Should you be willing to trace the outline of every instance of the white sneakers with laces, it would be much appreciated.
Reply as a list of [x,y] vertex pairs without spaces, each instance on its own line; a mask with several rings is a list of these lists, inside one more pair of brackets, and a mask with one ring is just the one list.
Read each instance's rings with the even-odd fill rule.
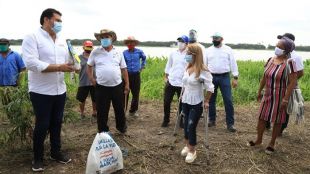
[[186,163],[190,163],[194,162],[194,161],[197,157],[196,150],[194,153],[188,152],[186,157],[185,160]]
[[190,163],[194,162],[194,161],[197,157],[196,151],[193,152],[195,153],[191,153],[188,147],[186,146],[182,149],[181,154],[181,156],[185,157],[186,155],[185,161],[186,163]]
[[185,157],[185,155],[186,157],[189,151],[189,148],[186,146],[182,149],[181,154],[181,156]]

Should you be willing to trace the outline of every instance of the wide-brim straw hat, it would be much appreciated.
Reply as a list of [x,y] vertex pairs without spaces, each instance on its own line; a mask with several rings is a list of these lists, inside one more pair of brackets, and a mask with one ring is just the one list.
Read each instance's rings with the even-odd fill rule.
[[107,34],[111,36],[112,38],[112,42],[115,42],[117,39],[116,33],[112,30],[107,29],[103,29],[98,33],[94,33],[95,38],[99,41],[101,40],[103,35]]
[[124,40],[124,44],[127,44],[129,42],[135,42],[135,44],[139,44],[139,42],[140,41],[136,40],[134,36],[129,36]]

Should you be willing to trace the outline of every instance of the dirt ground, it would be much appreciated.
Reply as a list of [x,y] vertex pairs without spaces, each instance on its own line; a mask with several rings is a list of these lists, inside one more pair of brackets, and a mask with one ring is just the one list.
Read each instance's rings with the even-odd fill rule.
[[[229,133],[226,129],[224,111],[223,107],[218,108],[218,114],[217,127],[209,129],[209,140],[210,144],[209,157],[208,161],[204,144],[204,123],[202,118],[197,128],[198,132],[197,159],[193,164],[186,164],[183,157],[181,157],[180,152],[183,147],[183,133],[181,129],[176,137],[172,135],[175,119],[176,109],[176,105],[173,105],[171,124],[168,128],[160,128],[163,115],[163,107],[161,102],[142,101],[140,105],[140,112],[138,117],[133,117],[127,116],[128,132],[125,136],[118,134],[115,128],[114,113],[110,112],[109,122],[111,131],[116,142],[122,147],[128,149],[128,156],[124,158],[124,170],[118,173],[129,174],[149,174],[153,173],[160,174],[223,173],[310,173],[310,122],[307,118],[310,114],[310,103],[306,103],[305,111],[306,121],[303,125],[295,125],[293,117],[290,121],[289,127],[277,141],[276,149],[276,153],[270,155],[264,154],[264,149],[268,143],[271,137],[271,131],[266,131],[264,137],[264,145],[259,148],[250,148],[245,145],[250,140],[255,140],[258,108],[258,104],[254,104],[246,106],[235,106],[235,113],[237,133]],[[63,134],[62,138],[63,150],[68,153],[73,160],[71,163],[64,165],[51,161],[45,160],[45,169],[44,173],[49,174],[61,173],[70,174],[76,174],[85,173],[87,155],[96,133],[97,125],[90,117],[91,111],[87,109],[88,119],[82,120],[72,123],[63,125]],[[15,173],[32,173],[31,168],[32,153],[30,148],[21,148],[23,149],[8,150],[4,149],[0,150],[0,174]],[[46,141],[45,158],[48,159],[49,141]]]

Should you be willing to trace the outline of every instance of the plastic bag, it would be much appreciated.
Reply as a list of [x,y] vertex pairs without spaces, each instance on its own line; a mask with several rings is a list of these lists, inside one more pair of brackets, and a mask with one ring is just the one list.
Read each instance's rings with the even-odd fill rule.
[[95,138],[90,149],[87,160],[86,173],[87,174],[109,174],[121,169],[123,169],[123,160],[122,153],[119,147],[109,134],[102,132],[104,133],[97,133]]

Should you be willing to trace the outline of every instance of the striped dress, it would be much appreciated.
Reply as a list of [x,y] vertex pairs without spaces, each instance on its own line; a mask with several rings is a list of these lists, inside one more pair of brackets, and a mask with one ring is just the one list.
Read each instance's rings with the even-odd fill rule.
[[292,73],[297,72],[295,62],[291,59],[286,62],[279,64],[274,64],[274,61],[271,57],[265,65],[264,77],[262,77],[266,79],[265,90],[261,103],[260,107],[259,118],[263,120],[275,123],[283,124],[286,120],[286,110],[281,110],[281,102],[285,95],[288,84],[288,74]]

